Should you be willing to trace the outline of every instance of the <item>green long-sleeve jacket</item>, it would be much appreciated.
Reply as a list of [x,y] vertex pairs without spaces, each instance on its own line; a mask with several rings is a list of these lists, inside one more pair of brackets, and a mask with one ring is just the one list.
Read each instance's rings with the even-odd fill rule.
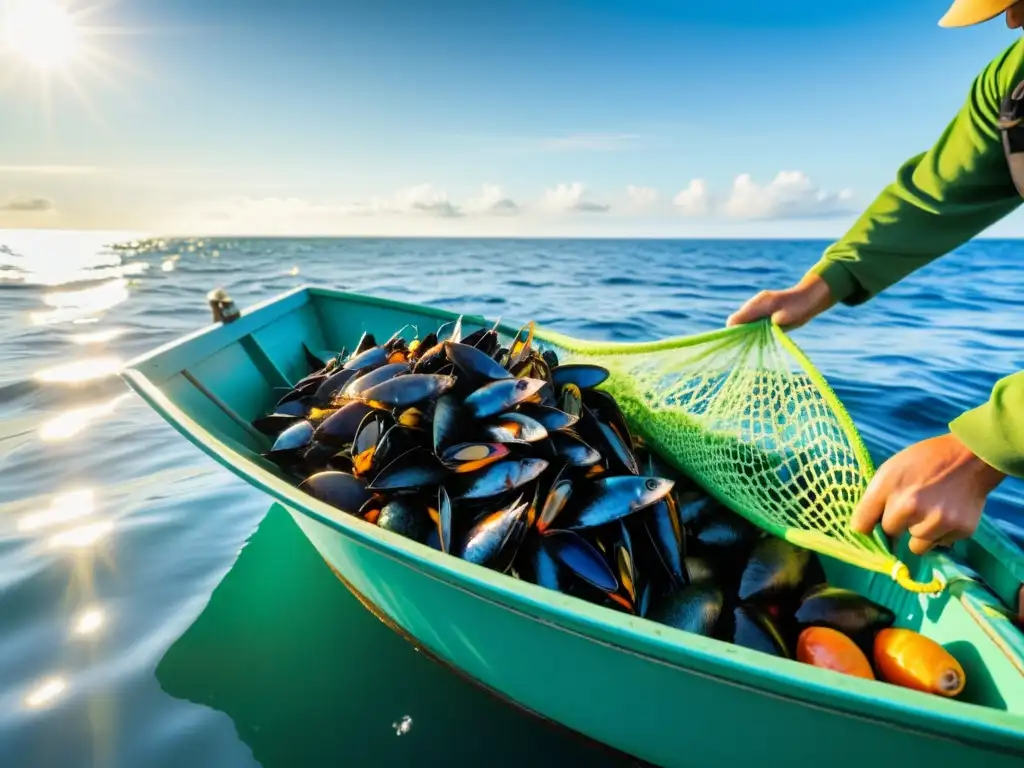
[[[810,270],[825,279],[835,299],[849,305],[860,304],[930,262],[956,248],[1013,211],[1024,201],[1013,184],[997,124],[1001,102],[1024,77],[1024,40],[1020,40],[991,62],[973,83],[964,106],[929,151],[912,158],[899,169],[896,180],[883,191],[843,238],[826,250],[821,260]],[[999,380],[987,402],[963,414],[950,423],[950,429],[978,457],[1007,474],[1024,477],[1024,370]]]

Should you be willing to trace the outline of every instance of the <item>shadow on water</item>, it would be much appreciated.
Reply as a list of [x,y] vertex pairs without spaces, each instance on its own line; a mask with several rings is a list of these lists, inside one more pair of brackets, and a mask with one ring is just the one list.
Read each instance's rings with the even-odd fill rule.
[[329,761],[357,765],[395,765],[424,764],[510,766],[566,765],[574,762],[589,766],[626,766],[635,764],[504,704],[425,657],[366,610],[339,581],[282,507],[274,505],[212,596],[207,608],[165,655],[157,669],[157,679],[167,694],[224,712],[232,719],[240,736],[264,768],[295,768]]

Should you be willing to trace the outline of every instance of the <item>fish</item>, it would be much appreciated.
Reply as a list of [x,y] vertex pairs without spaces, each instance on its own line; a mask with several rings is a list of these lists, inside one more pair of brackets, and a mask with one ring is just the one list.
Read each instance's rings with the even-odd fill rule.
[[576,530],[598,526],[613,522],[648,506],[662,498],[673,488],[674,480],[655,477],[613,476],[598,479],[590,483],[591,495],[571,524],[566,527]]
[[494,416],[509,409],[533,395],[546,383],[542,380],[527,378],[496,380],[479,388],[467,397],[463,404],[474,418],[482,419]]

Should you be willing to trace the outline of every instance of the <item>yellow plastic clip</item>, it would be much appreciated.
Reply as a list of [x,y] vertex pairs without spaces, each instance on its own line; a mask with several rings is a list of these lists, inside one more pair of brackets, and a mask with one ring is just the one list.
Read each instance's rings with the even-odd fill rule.
[[903,563],[898,561],[894,564],[890,575],[893,580],[903,588],[913,593],[939,595],[947,585],[946,579],[940,574],[936,574],[931,582],[925,583],[918,582],[912,579],[908,567]]

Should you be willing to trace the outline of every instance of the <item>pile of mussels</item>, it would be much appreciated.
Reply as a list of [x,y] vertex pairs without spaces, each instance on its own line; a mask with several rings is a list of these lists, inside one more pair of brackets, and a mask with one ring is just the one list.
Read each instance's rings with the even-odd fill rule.
[[691,480],[670,469],[629,428],[614,398],[599,388],[610,372],[594,364],[561,364],[553,351],[533,348],[533,324],[526,325],[506,348],[493,328],[461,336],[461,319],[443,341],[434,334],[407,342],[398,332],[384,343],[365,333],[354,350],[324,361],[304,349],[311,371],[252,425],[274,441],[265,456],[297,481],[301,490],[348,513],[456,557],[575,597],[678,628],[791,658],[799,630],[808,625],[831,626],[855,637],[893,624],[892,613],[858,594],[828,586],[819,562],[809,552],[762,532],[708,496]]

